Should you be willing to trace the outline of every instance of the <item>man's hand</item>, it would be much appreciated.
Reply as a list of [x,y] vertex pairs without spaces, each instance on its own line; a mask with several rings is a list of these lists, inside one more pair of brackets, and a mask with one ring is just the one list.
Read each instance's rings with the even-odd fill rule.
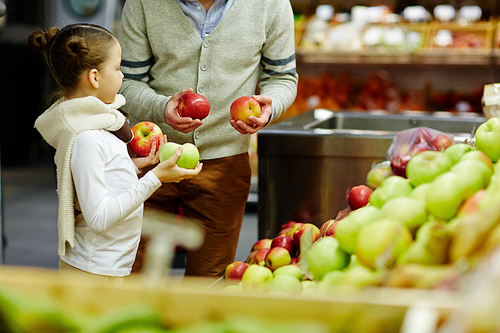
[[179,100],[185,93],[189,93],[193,92],[193,88],[189,88],[173,95],[166,105],[164,110],[165,114],[166,123],[174,129],[183,133],[188,133],[194,130],[203,124],[202,120],[197,119],[193,119],[189,117],[181,117],[178,112],[178,108]]
[[247,124],[240,120],[236,121],[233,119],[229,120],[230,124],[239,132],[242,134],[253,134],[257,132],[265,126],[268,122],[272,114],[272,98],[267,96],[258,95],[254,95],[253,98],[259,102],[261,108],[261,112],[259,117],[251,116],[248,118],[251,122],[251,124]]

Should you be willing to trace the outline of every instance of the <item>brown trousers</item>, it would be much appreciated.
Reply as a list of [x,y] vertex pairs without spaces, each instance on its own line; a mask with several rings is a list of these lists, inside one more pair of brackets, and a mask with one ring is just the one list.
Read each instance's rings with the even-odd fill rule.
[[[199,221],[204,231],[204,242],[200,248],[187,251],[185,276],[196,276],[219,277],[223,275],[227,265],[234,260],[240,231],[250,187],[251,173],[248,152],[234,156],[218,159],[203,161],[203,169],[196,177],[176,183],[164,183],[145,203],[146,210],[149,207],[176,215],[180,205],[184,216]],[[139,246],[138,255],[132,271],[136,272],[141,271],[144,252],[147,243],[144,236]]]

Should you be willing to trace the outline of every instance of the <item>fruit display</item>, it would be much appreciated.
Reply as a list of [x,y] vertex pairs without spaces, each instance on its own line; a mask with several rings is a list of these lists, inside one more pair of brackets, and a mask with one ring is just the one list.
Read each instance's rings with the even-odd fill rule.
[[[273,238],[261,239],[256,242],[245,262],[246,272],[231,280],[231,292],[236,293],[251,290],[261,293],[287,292],[293,294],[316,293],[325,294],[346,286],[359,288],[368,287],[419,288],[438,290],[458,290],[460,277],[470,271],[500,245],[497,229],[500,230],[500,206],[494,201],[500,198],[500,171],[495,136],[500,134],[500,127],[496,126],[497,118],[493,118],[478,127],[474,146],[470,143],[454,143],[451,135],[425,127],[398,132],[388,153],[388,157],[406,155],[404,168],[402,160],[390,159],[377,165],[367,175],[367,183],[352,187],[346,193],[347,212],[325,222],[320,228],[306,221],[290,221],[281,226],[281,231]],[[290,275],[285,281],[280,275]],[[296,247],[288,247],[291,242]],[[282,246],[279,252],[276,246]]]

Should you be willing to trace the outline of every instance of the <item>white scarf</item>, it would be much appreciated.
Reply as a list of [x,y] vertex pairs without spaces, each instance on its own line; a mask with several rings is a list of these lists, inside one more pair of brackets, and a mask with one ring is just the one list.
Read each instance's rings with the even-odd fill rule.
[[116,131],[124,125],[126,118],[118,109],[126,103],[125,98],[118,93],[113,104],[106,104],[97,98],[92,96],[68,100],[60,99],[55,103],[40,116],[36,120],[35,127],[47,142],[57,150],[54,159],[56,165],[57,181],[57,190],[59,203],[58,214],[58,254],[64,257],[67,243],[74,248],[75,213],[74,208],[74,199],[75,193],[71,170],[71,158],[74,140],[78,134],[86,130],[101,129],[112,131]]

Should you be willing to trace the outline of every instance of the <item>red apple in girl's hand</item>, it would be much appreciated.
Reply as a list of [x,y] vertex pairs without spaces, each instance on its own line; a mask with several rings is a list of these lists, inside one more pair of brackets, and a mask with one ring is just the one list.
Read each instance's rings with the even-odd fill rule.
[[260,105],[258,101],[251,97],[246,96],[242,96],[234,101],[233,102],[230,107],[230,111],[232,119],[236,120],[241,120],[247,124],[251,124],[251,122],[248,118],[251,116],[259,117],[261,110]]
[[183,117],[190,117],[193,119],[203,119],[208,116],[210,109],[210,105],[207,99],[202,95],[195,93],[186,93],[179,99],[178,109],[179,115]]
[[156,143],[156,149],[158,152],[159,146],[159,141],[163,134],[159,126],[152,122],[147,121],[143,121],[136,124],[132,127],[133,137],[132,141],[128,144],[130,148],[133,152],[139,156],[148,156],[150,152],[153,141]]
[[348,203],[352,210],[355,210],[365,206],[369,203],[369,199],[372,192],[373,192],[368,186],[364,185],[357,185],[359,186],[355,186],[349,191],[348,198]]

